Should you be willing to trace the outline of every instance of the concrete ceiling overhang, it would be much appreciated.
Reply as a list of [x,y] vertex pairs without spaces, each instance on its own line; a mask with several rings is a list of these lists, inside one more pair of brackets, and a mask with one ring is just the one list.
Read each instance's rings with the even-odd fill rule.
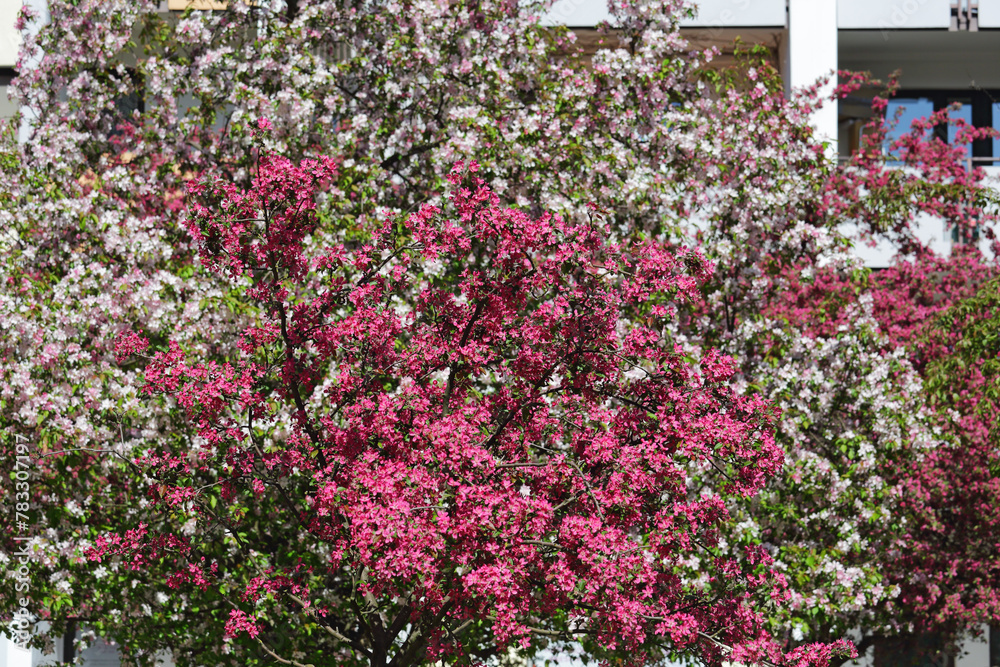
[[1000,31],[954,32],[938,30],[840,30],[838,36],[838,65],[840,69],[871,72],[874,76],[883,79],[896,70],[901,71],[900,84],[903,89],[1000,89]]

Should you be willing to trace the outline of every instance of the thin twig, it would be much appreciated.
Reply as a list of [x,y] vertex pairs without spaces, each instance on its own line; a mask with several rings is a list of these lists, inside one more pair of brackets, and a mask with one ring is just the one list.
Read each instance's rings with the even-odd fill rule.
[[291,665],[295,667],[315,667],[312,663],[301,663],[293,659],[286,659],[281,657],[272,650],[258,637],[257,640],[263,649],[273,658],[282,664]]

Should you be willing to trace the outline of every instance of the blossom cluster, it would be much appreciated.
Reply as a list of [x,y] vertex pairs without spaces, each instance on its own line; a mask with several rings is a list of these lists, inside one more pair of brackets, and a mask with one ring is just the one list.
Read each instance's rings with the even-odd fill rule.
[[[616,239],[602,215],[579,221],[503,207],[472,163],[449,174],[453,189],[445,209],[428,204],[404,219],[391,217],[362,244],[340,241],[309,258],[303,242],[317,227],[313,191],[335,177],[337,165],[327,159],[296,164],[264,153],[249,191],[199,182],[191,189],[212,204],[195,206],[191,224],[203,265],[244,283],[245,298],[256,303],[260,320],[250,330],[280,330],[278,337],[244,338],[234,366],[192,365],[174,342],[151,358],[145,370],[146,392],[175,398],[193,420],[204,443],[196,461],[185,461],[179,452],[143,461],[148,475],[177,481],[160,494],[162,504],[193,503],[200,520],[241,535],[249,518],[264,515],[301,532],[296,547],[247,533],[239,540],[246,562],[226,568],[231,581],[250,580],[242,597],[258,600],[256,608],[233,610],[225,627],[232,638],[248,637],[268,646],[278,619],[301,618],[321,608],[320,628],[335,628],[339,642],[309,646],[316,652],[353,651],[376,663],[383,656],[447,656],[484,646],[530,648],[533,635],[564,643],[586,637],[640,665],[655,651],[689,650],[706,658],[822,664],[849,646],[817,646],[785,655],[750,600],[763,591],[776,601],[786,599],[784,577],[770,571],[771,557],[751,546],[742,557],[718,557],[706,569],[714,584],[708,589],[687,585],[674,569],[693,554],[713,553],[728,499],[754,496],[781,467],[784,457],[771,438],[775,413],[761,396],[740,396],[726,386],[736,368],[731,359],[709,350],[695,367],[663,334],[678,305],[693,302],[713,268],[698,252],[657,242]],[[691,470],[710,468],[718,491],[691,492]],[[179,568],[204,545],[163,556]],[[282,437],[273,432],[281,413],[294,417]],[[454,269],[437,277],[427,270],[432,261]],[[320,401],[304,402],[327,377]],[[485,618],[491,623],[485,636],[474,623]],[[260,587],[272,591],[262,609]]]

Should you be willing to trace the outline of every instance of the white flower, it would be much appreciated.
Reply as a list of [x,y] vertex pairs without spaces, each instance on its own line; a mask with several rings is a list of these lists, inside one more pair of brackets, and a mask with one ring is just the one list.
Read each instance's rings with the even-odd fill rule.
[[197,527],[197,519],[193,517],[186,521],[180,529],[182,533],[189,536],[193,535],[196,531]]
[[65,503],[65,508],[72,516],[79,517],[84,515],[84,510],[79,505],[76,501],[71,499]]

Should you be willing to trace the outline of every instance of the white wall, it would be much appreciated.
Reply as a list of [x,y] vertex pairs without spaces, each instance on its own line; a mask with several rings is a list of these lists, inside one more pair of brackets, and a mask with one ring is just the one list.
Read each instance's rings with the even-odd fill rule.
[[[682,20],[681,25],[687,27],[784,27],[786,23],[786,0],[696,0],[697,18]],[[607,0],[557,0],[542,20],[543,25],[566,25],[572,27],[591,27],[611,17],[607,7]]]
[[[789,71],[786,85],[792,90],[812,85],[822,77],[831,77],[821,92],[824,97],[831,96],[835,84],[838,61],[837,0],[788,0],[789,31],[788,58]],[[836,104],[829,102],[814,114],[812,123],[820,140],[830,142],[828,153],[832,158],[836,158],[838,129]]]
[[21,36],[14,27],[16,16],[22,5],[21,0],[0,0],[0,67],[13,67],[16,63],[18,51],[21,43]]
[[[20,0],[0,0],[0,68],[9,68],[15,65],[21,41],[20,35],[14,27],[17,13],[21,6]],[[9,101],[8,96],[7,86],[0,84],[0,119],[12,117],[16,111],[16,106]]]
[[592,27],[603,21],[610,20],[611,16],[608,10],[607,0],[559,0],[552,5],[550,10],[542,19],[542,25],[565,25],[571,27]]
[[[939,28],[946,29],[950,26],[951,0],[838,0],[838,26],[843,29],[918,29]],[[980,0],[980,16],[984,5],[992,3],[997,5],[997,0]]]
[[[919,215],[913,224],[913,228],[915,236],[939,255],[947,256],[951,251],[952,246],[950,234],[946,228],[943,220],[927,215]],[[862,260],[868,268],[886,268],[892,265],[897,249],[892,243],[884,240],[872,247],[866,242],[855,240],[854,254]],[[841,227],[841,233],[853,239],[857,239],[857,227],[852,224],[846,224]],[[977,667],[987,667],[983,665]]]
[[[696,0],[696,17],[692,19],[685,19],[680,24],[685,27],[782,27],[786,26],[786,0]],[[591,27],[611,17],[607,7],[607,0],[557,0],[542,20],[543,25],[566,25],[572,27]]]
[[979,0],[978,17],[979,27],[984,28],[1000,28],[1000,0]]
[[955,659],[955,667],[989,667],[990,652],[989,637],[989,626],[984,624],[981,628],[982,635],[979,637],[968,637],[960,643],[959,652]]
[[30,650],[24,649],[19,647],[6,636],[0,636],[0,667],[32,667],[32,655]]
[[686,19],[681,22],[682,27],[785,27],[787,19],[786,0],[698,0],[695,19]]

